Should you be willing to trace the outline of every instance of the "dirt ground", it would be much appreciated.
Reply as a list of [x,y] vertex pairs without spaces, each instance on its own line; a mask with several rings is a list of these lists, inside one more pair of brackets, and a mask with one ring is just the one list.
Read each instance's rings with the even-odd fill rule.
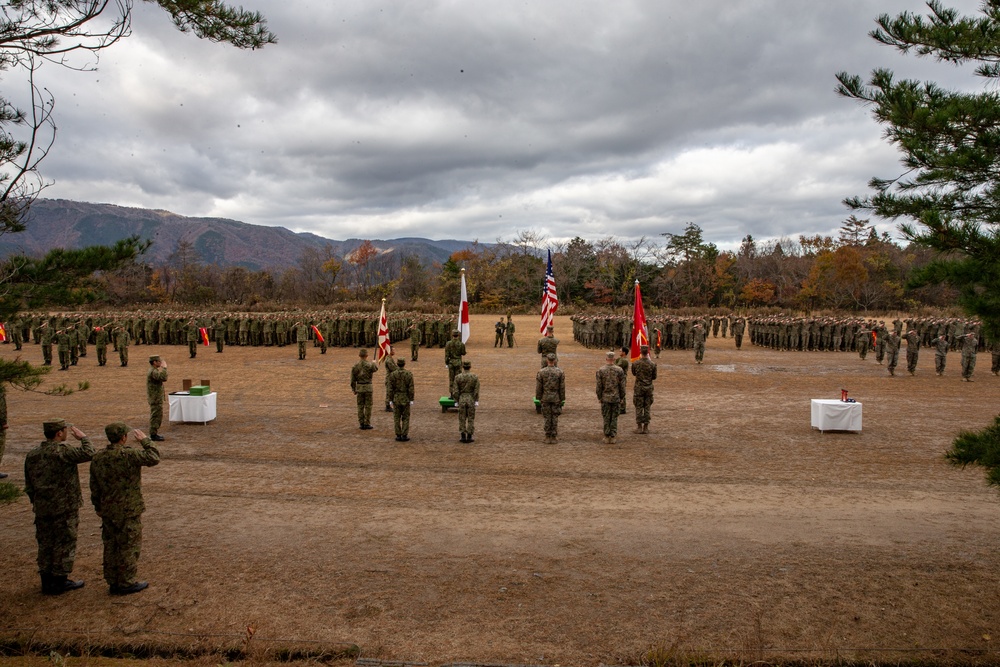
[[[147,506],[140,574],[151,586],[138,596],[111,598],[101,577],[100,522],[88,502],[88,463],[80,466],[85,496],[74,576],[87,580],[86,588],[54,599],[39,594],[32,515],[27,498],[0,508],[0,637],[178,646],[239,645],[248,625],[256,629],[254,647],[359,645],[362,657],[434,663],[637,664],[651,647],[668,654],[762,657],[996,661],[1000,630],[1000,494],[986,486],[981,469],[953,469],[941,457],[958,429],[984,427],[1000,409],[1000,379],[989,373],[989,354],[980,355],[974,384],[960,381],[958,354],[950,354],[945,377],[934,376],[932,350],[923,350],[917,375],[890,378],[883,366],[848,353],[780,353],[710,337],[704,366],[695,365],[692,352],[662,353],[649,435],[636,435],[631,402],[616,445],[604,445],[593,377],[604,353],[573,344],[568,317],[555,322],[568,389],[558,445],[543,445],[542,424],[531,403],[536,369],[537,317],[517,317],[518,347],[493,349],[493,316],[474,316],[468,357],[483,383],[474,445],[459,443],[456,413],[443,414],[437,402],[448,384],[442,349],[423,349],[413,369],[417,386],[409,443],[395,442],[389,413],[382,412],[383,379],[376,375],[375,430],[359,431],[348,381],[358,351],[347,347],[298,361],[295,348],[201,348],[193,361],[183,347],[132,347],[129,367],[97,367],[94,350],[68,373],[52,372],[49,382],[90,380],[91,389],[63,398],[15,392],[8,397],[11,426],[3,469],[21,486],[24,454],[41,440],[42,419],[63,415],[103,446],[103,425],[118,418],[146,429],[146,355],[159,353],[168,361],[171,392],[186,378],[207,379],[218,393],[218,419],[210,424],[168,424],[162,462],[142,475]],[[865,406],[863,433],[821,433],[810,428],[810,398],[838,398],[842,387]],[[28,345],[23,358],[40,362],[40,347]]]

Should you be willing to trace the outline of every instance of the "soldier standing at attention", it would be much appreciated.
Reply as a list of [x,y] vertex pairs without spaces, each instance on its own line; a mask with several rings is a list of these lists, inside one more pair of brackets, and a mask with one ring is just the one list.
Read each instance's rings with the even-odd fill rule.
[[405,359],[400,359],[396,364],[397,368],[388,377],[387,390],[391,392],[394,427],[397,441],[405,442],[409,440],[408,434],[411,406],[414,400],[414,383],[412,373],[405,368]]
[[117,327],[116,345],[119,355],[121,367],[127,367],[128,363],[129,355],[130,334],[124,326]]
[[978,339],[974,332],[969,332],[960,337],[962,361],[962,377],[967,382],[973,382],[972,377],[976,362],[976,357],[978,349]]
[[298,351],[298,360],[305,360],[307,351],[306,346],[308,335],[308,327],[300,321],[294,324],[295,334]]
[[422,341],[422,336],[421,331],[416,322],[415,322],[409,326],[410,338],[411,361],[416,362],[418,359],[419,348]]
[[351,373],[351,389],[357,398],[357,412],[360,430],[369,430],[373,428],[370,424],[373,400],[372,376],[379,369],[376,364],[367,360],[368,350],[363,348],[359,352],[359,360],[353,367]]
[[741,349],[744,334],[746,325],[746,321],[743,317],[739,317],[734,320],[732,329],[735,345],[737,350]]
[[554,326],[548,325],[544,336],[540,338],[537,344],[537,350],[541,357],[541,367],[545,368],[548,354],[556,355],[556,365],[558,365],[557,349],[560,341],[554,337]]
[[395,351],[390,344],[386,357],[384,359],[386,377],[385,380],[385,412],[393,412],[392,402],[393,396],[390,387],[390,379],[391,375],[398,367],[394,355]]
[[619,406],[625,395],[625,375],[621,368],[615,364],[615,353],[610,351],[606,353],[606,363],[596,372],[596,393],[601,406],[603,422],[604,443],[613,445],[616,441]]
[[626,398],[627,388],[627,378],[629,371],[629,358],[630,348],[623,346],[620,350],[619,357],[615,360],[615,364],[622,369],[626,379],[626,386],[623,392],[621,401],[619,414],[626,414],[627,410],[626,406],[627,404]]
[[508,348],[514,347],[515,339],[514,335],[515,331],[515,326],[512,320],[511,315],[508,314],[505,328],[505,332],[507,343]]
[[558,436],[558,417],[561,413],[561,408],[565,401],[565,379],[563,371],[556,366],[556,354],[548,354],[546,367],[539,370],[536,375],[536,388],[535,397],[540,403],[544,420],[545,444],[555,444]]
[[452,337],[445,346],[445,362],[448,369],[449,377],[448,381],[449,387],[449,395],[452,399],[456,399],[454,380],[460,371],[461,367],[462,358],[466,353],[466,347],[460,338],[460,332],[457,330],[452,330]]
[[147,396],[150,407],[150,438],[154,441],[165,441],[164,437],[157,433],[162,423],[163,411],[163,404],[165,393],[163,386],[167,379],[167,364],[157,355],[149,356],[150,369],[147,376]]
[[[83,587],[84,582],[69,580],[75,558],[79,508],[82,501],[77,465],[92,459],[95,451],[84,433],[61,418],[43,422],[44,442],[29,452],[25,459],[25,491],[33,506],[38,547],[37,559],[43,594],[56,595]],[[68,431],[81,443],[78,448],[65,444]]]
[[145,466],[156,466],[160,460],[159,453],[149,437],[138,429],[132,430],[133,438],[143,446],[141,450],[126,446],[129,429],[123,422],[114,422],[104,428],[109,441],[107,448],[94,456],[90,467],[90,492],[95,511],[102,520],[103,562],[103,573],[112,595],[126,595],[139,592],[149,586],[146,582],[136,581],[137,565],[141,549],[142,535],[141,516],[145,508],[141,490],[141,469]]
[[105,326],[98,326],[94,328],[95,334],[95,346],[98,364],[100,366],[105,366],[107,362],[107,355],[108,333]]
[[704,355],[707,332],[704,326],[699,323],[694,326],[691,331],[695,353],[695,359],[697,364],[702,364]]
[[60,366],[59,371],[65,371],[69,369],[70,361],[70,336],[65,329],[60,329],[55,332],[57,343],[57,349]]
[[224,349],[227,326],[225,320],[221,317],[213,318],[213,330],[216,346],[216,353],[222,353]]
[[633,403],[636,413],[637,433],[648,434],[648,428],[650,421],[654,390],[653,382],[657,377],[657,366],[649,357],[649,347],[644,345],[640,347],[641,357],[631,364],[631,373],[635,377],[633,399]]
[[186,341],[188,345],[188,349],[190,358],[196,358],[197,352],[197,347],[199,340],[199,328],[196,321],[192,318],[190,319],[185,327],[186,337]]
[[478,376],[471,373],[471,361],[462,361],[463,370],[455,379],[456,392],[458,397],[458,419],[460,434],[460,441],[464,443],[474,443],[474,429],[476,409],[478,405],[480,386]]
[[47,323],[41,328],[41,344],[44,362],[43,366],[51,366],[53,357],[52,353],[53,339],[55,336],[55,332],[51,324]]

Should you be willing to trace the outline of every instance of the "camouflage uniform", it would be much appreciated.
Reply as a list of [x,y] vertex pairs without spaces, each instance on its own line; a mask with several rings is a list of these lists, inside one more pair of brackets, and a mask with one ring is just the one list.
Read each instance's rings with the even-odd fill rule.
[[617,434],[617,424],[619,413],[619,405],[625,394],[625,375],[621,368],[613,363],[607,363],[596,372],[596,395],[601,404],[603,423],[603,431],[606,442],[612,442]]
[[619,407],[619,414],[626,414],[627,410],[627,403],[626,399],[627,387],[627,379],[630,363],[626,352],[615,360],[615,364],[620,368],[621,368],[626,378],[626,387],[623,391]]
[[978,339],[973,332],[964,335],[960,338],[962,361],[962,376],[965,381],[971,382],[976,362],[976,357],[978,349]]
[[306,344],[308,339],[308,328],[305,324],[297,323],[295,327],[295,333],[298,351],[298,360],[305,360],[307,352]]
[[905,336],[906,344],[906,352],[907,370],[911,375],[915,374],[918,361],[920,342],[920,335],[914,330],[909,330]]
[[367,360],[366,353],[353,367],[351,373],[351,389],[357,398],[357,414],[360,428],[364,430],[371,429],[371,417],[373,398],[372,376],[379,369],[376,364]]
[[64,583],[67,576],[72,572],[75,556],[78,522],[78,510],[83,499],[76,465],[93,459],[94,450],[87,438],[82,438],[80,446],[75,447],[53,439],[47,439],[27,454],[24,463],[25,491],[33,506],[38,547],[37,563],[43,584],[43,591],[52,593],[51,578],[58,578]]
[[944,373],[946,365],[946,357],[949,347],[949,343],[946,335],[939,335],[931,340],[931,345],[935,346],[935,368],[936,374],[940,376]]
[[98,327],[95,333],[95,346],[98,364],[100,366],[105,366],[107,362],[107,353],[108,333],[105,327]]
[[126,329],[120,326],[116,338],[116,345],[120,359],[120,366],[125,367],[128,365],[129,355],[128,351],[130,342],[130,335]]
[[96,512],[102,520],[103,562],[104,577],[113,593],[136,584],[137,564],[141,549],[142,534],[141,515],[145,508],[141,490],[141,470],[143,466],[156,466],[160,460],[159,453],[148,436],[141,441],[142,450],[126,446],[121,440],[129,432],[125,424],[120,422],[107,425],[106,430],[110,441],[107,448],[94,456],[90,468],[90,495]]
[[702,364],[705,350],[705,344],[707,333],[704,327],[700,323],[692,328],[691,334],[693,345],[695,352],[695,359],[698,364]]
[[414,383],[412,373],[405,368],[405,358],[398,361],[398,368],[389,375],[387,390],[392,394],[394,428],[397,441],[405,441],[409,439],[408,435],[411,403],[414,399]]
[[147,396],[150,409],[149,435],[152,437],[157,435],[162,422],[163,412],[163,404],[165,393],[163,385],[167,379],[167,369],[162,367],[159,368],[151,366],[147,376]]
[[463,371],[455,379],[456,393],[458,397],[458,416],[459,428],[462,442],[472,442],[475,424],[476,406],[479,400],[480,384],[478,376],[470,371],[471,362],[463,362]]
[[451,340],[449,340],[445,346],[445,362],[447,366],[449,375],[448,383],[449,387],[449,394],[452,399],[456,397],[455,393],[454,380],[460,371],[463,356],[467,353],[465,344],[461,340],[459,332],[455,331]]
[[553,336],[552,336],[550,331],[546,336],[540,338],[537,344],[537,350],[541,358],[541,366],[543,369],[546,365],[546,356],[550,353],[556,355],[556,365],[558,365],[557,349],[560,341]]
[[639,359],[632,363],[631,372],[635,379],[633,397],[633,403],[636,413],[636,423],[641,433],[647,433],[651,415],[651,408],[654,398],[654,391],[653,382],[657,377],[657,366],[648,356],[648,350]]
[[885,341],[884,345],[885,355],[888,370],[890,375],[894,375],[894,371],[898,362],[900,339],[899,335],[893,331],[885,336]]
[[390,384],[391,375],[398,367],[395,359],[391,354],[384,357],[384,366],[386,375],[385,380],[385,411],[392,411],[393,409],[390,404],[393,400],[393,396]]
[[415,324],[412,324],[410,332],[410,341],[411,361],[417,361],[418,359],[419,348],[422,341],[422,335],[419,327]]
[[540,369],[536,375],[536,385],[535,398],[540,402],[544,421],[544,428],[547,443],[554,443],[558,435],[558,417],[561,413],[561,409],[565,399],[565,378],[562,370],[553,365]]
[[507,343],[508,348],[514,347],[515,341],[514,332],[515,334],[515,326],[512,320],[508,317],[505,328],[507,332],[505,332]]

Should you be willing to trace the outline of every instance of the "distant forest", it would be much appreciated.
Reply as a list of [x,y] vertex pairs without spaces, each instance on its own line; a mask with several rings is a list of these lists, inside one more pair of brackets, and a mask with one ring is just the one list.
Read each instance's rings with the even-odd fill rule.
[[879,236],[869,221],[850,217],[844,222],[837,237],[822,236],[787,238],[758,243],[748,234],[736,252],[723,251],[704,241],[701,228],[690,223],[683,233],[628,242],[609,237],[595,242],[576,237],[567,243],[550,244],[531,231],[520,231],[512,241],[486,245],[475,244],[455,253],[444,263],[425,267],[416,256],[380,252],[369,240],[345,257],[336,257],[331,249],[306,248],[296,266],[276,273],[236,267],[222,268],[201,262],[191,243],[179,242],[167,261],[153,266],[140,261],[112,274],[97,276],[96,304],[122,308],[156,303],[168,307],[219,307],[232,310],[265,310],[290,306],[358,309],[386,299],[390,304],[429,311],[451,308],[458,302],[460,270],[465,267],[470,306],[480,312],[531,310],[539,306],[545,270],[545,249],[551,249],[560,307],[568,311],[621,309],[632,304],[634,282],[639,279],[646,308],[716,308],[736,310],[768,308],[807,312],[826,310],[862,312],[953,308],[957,293],[945,285],[910,285],[910,276],[932,259],[932,251],[913,245],[901,246],[885,234]]

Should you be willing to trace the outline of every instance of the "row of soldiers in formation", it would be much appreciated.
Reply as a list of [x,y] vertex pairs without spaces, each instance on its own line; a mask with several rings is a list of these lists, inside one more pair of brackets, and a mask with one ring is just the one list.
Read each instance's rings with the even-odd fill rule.
[[[5,325],[7,340],[19,347],[30,340],[39,345],[61,332],[67,335],[70,345],[78,337],[81,345],[96,344],[99,330],[108,330],[116,347],[118,337],[127,333],[127,344],[170,345],[185,345],[193,341],[200,342],[200,330],[204,329],[209,341],[217,345],[260,346],[286,346],[297,342],[296,328],[304,325],[309,340],[322,347],[373,347],[377,340],[379,314],[330,311],[290,311],[268,314],[211,312],[139,313],[83,313],[61,314],[25,313]],[[397,341],[416,338],[423,347],[444,347],[455,327],[455,316],[409,312],[398,312],[387,318],[390,338]]]
[[[650,349],[657,357],[662,349],[683,350],[697,349],[699,343],[703,344],[709,336],[726,338],[731,335],[738,348],[742,346],[743,336],[747,326],[747,318],[735,315],[720,316],[712,315],[680,316],[661,315],[647,316]],[[630,344],[633,320],[631,315],[598,314],[594,315],[574,315],[570,318],[573,324],[573,339],[588,348],[615,348]]]

